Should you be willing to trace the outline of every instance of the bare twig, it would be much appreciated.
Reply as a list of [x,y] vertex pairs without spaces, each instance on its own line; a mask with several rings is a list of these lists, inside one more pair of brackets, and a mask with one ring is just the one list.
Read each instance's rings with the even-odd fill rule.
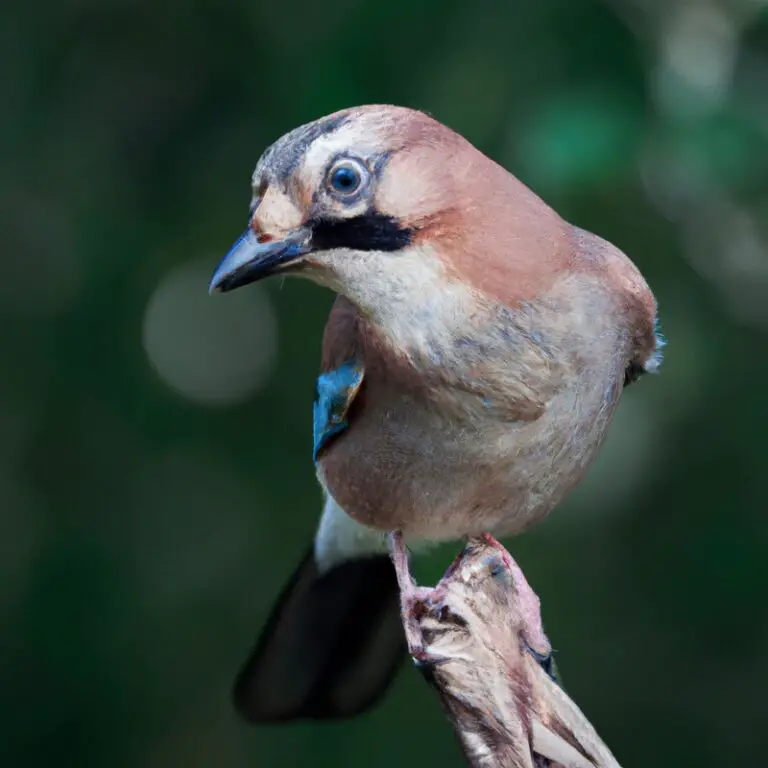
[[483,768],[621,768],[582,712],[545,670],[551,651],[541,624],[538,601],[515,562],[502,546],[490,538],[472,540],[434,589],[416,587],[409,575],[401,536],[392,535],[392,553],[401,588],[403,618],[410,653],[440,697],[470,766]]

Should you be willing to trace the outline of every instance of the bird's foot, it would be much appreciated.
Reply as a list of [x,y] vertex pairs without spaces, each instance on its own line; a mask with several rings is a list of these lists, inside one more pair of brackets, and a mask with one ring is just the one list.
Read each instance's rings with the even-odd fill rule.
[[501,543],[490,533],[486,532],[481,535],[481,539],[488,545],[499,550],[505,567],[511,569],[515,563],[511,555]]
[[420,665],[434,665],[440,663],[446,659],[428,652],[420,627],[420,620],[429,605],[439,600],[439,588],[421,587],[416,585],[410,573],[408,553],[402,533],[397,531],[389,534],[389,551],[395,570],[400,594],[401,614],[409,652],[416,663]]
[[487,545],[499,549],[504,566],[511,575],[517,594],[517,601],[522,621],[522,638],[529,652],[549,676],[554,679],[552,649],[551,645],[544,631],[540,608],[540,600],[529,584],[522,570],[503,545],[489,533],[484,533],[481,538]]

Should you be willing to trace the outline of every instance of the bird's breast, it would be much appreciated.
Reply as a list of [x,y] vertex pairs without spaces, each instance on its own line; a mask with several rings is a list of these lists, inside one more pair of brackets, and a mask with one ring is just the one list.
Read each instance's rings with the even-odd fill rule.
[[328,322],[323,369],[330,371],[355,358],[364,367],[364,382],[345,413],[347,427],[325,446],[317,460],[319,478],[340,506],[359,523],[383,530],[399,529],[415,537],[447,540],[488,530],[500,535],[515,533],[540,520],[581,479],[602,442],[620,396],[627,360],[627,330],[613,300],[599,281],[566,280],[537,302],[511,308],[502,304],[463,305],[437,325],[421,327],[403,343],[359,314],[343,299]]
[[[325,446],[317,461],[318,477],[339,505],[358,522],[380,530],[402,530],[410,536],[436,540],[448,540],[488,530],[501,535],[517,533],[543,517],[583,475],[599,446],[619,396],[619,371],[604,372],[599,383],[588,376],[573,375],[534,413],[526,408],[505,410],[499,403],[485,400],[481,391],[457,388],[411,373],[411,379],[397,378],[395,364],[383,369],[376,364],[367,369],[362,389],[347,413],[348,427]],[[513,375],[501,373],[497,375],[499,388]]]

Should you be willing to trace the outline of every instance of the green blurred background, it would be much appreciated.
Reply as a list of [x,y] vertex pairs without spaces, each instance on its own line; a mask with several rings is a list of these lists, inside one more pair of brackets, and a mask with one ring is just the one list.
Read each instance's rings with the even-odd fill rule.
[[[329,0],[325,2],[42,0],[4,4],[0,13],[3,248],[0,305],[3,372],[0,389],[0,765],[157,768],[227,766],[460,766],[461,760],[437,703],[415,672],[406,667],[389,699],[371,715],[345,724],[254,729],[239,723],[228,700],[231,680],[278,591],[312,536],[321,501],[311,462],[311,399],[329,293],[302,281],[276,281],[212,300],[205,291],[213,266],[245,226],[251,170],[264,147],[288,129],[344,106],[391,101],[428,110],[514,172],[568,219],[613,241],[637,262],[657,294],[668,347],[662,373],[628,389],[602,455],[583,485],[545,524],[510,545],[538,593],[567,687],[625,766],[766,766],[768,743],[768,508],[764,431],[768,423],[768,14],[761,0],[487,0]],[[437,552],[426,566],[436,577],[454,552]]]

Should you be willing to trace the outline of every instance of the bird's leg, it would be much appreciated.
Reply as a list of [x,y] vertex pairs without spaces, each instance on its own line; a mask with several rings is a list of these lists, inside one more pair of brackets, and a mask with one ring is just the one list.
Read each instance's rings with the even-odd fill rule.
[[522,570],[503,545],[489,533],[485,533],[481,537],[488,545],[500,549],[504,565],[511,575],[517,594],[517,600],[523,625],[522,638],[531,654],[549,676],[555,679],[553,668],[552,647],[544,631],[540,608],[540,600],[529,584]]
[[441,659],[428,652],[420,627],[419,620],[423,614],[425,607],[433,601],[435,590],[431,588],[417,587],[410,573],[408,553],[402,532],[396,530],[388,535],[388,543],[390,555],[395,571],[400,593],[401,615],[409,652],[412,657],[417,663],[426,664],[440,663]]

